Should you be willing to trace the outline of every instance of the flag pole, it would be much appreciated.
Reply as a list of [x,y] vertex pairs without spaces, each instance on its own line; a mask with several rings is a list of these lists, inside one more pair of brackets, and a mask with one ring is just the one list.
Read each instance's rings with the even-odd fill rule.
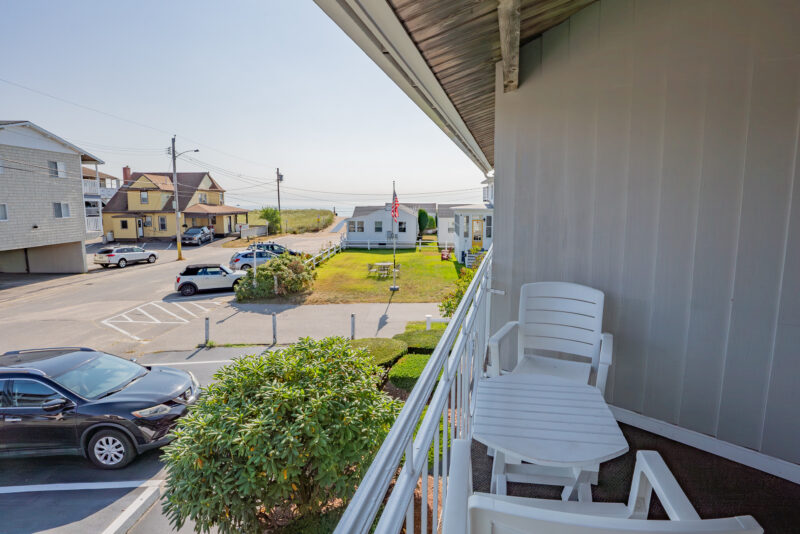
[[[390,288],[390,291],[394,292],[399,290],[396,281],[396,243],[397,233],[396,229],[397,223],[397,219],[394,215],[392,218],[393,250],[393,284]],[[394,213],[396,198],[395,182],[393,179],[393,197],[392,204],[393,216]],[[399,205],[397,208],[398,215],[399,217]]]

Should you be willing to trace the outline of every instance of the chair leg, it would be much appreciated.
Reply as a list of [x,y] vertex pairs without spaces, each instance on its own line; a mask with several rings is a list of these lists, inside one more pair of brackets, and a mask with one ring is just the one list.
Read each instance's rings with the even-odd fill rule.
[[589,471],[580,471],[573,485],[569,486],[565,486],[562,492],[562,500],[565,501],[592,502],[591,489],[591,475],[593,474]]
[[503,452],[501,452],[495,451],[492,468],[491,479],[490,493],[494,493],[502,495],[506,494],[505,456]]

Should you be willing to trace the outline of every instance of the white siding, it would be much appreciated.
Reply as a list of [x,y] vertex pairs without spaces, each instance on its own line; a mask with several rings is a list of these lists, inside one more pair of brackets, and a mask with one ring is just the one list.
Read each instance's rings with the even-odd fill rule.
[[520,89],[505,95],[499,83],[496,101],[495,250],[493,285],[507,294],[493,298],[494,329],[516,313],[519,285],[532,280],[565,280],[597,287],[606,293],[604,328],[615,335],[615,359],[608,389],[608,399],[619,406],[794,462],[800,462],[800,389],[795,385],[800,371],[800,206],[796,195],[800,122],[800,3],[774,0],[645,1],[600,0],[521,49]]

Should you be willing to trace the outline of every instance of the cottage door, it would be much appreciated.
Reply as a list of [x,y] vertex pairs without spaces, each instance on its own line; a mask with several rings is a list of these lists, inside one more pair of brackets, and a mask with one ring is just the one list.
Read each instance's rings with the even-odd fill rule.
[[141,238],[142,236],[143,238],[143,224],[142,219],[137,219],[137,237]]
[[483,219],[475,217],[472,221],[472,241],[471,248],[483,249]]

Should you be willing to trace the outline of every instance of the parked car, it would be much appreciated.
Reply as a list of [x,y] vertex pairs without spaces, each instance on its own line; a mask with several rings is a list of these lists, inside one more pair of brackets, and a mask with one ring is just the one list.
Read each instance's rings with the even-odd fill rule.
[[93,262],[96,264],[100,264],[103,268],[107,268],[112,265],[116,265],[122,269],[131,263],[144,262],[153,263],[157,261],[159,254],[155,251],[148,251],[143,248],[136,246],[120,246],[101,249],[94,255]]
[[298,251],[290,249],[284,246],[274,242],[257,242],[259,243],[250,244],[248,247],[249,250],[264,250],[279,255],[287,252],[291,255],[302,255],[302,253]]
[[191,373],[167,367],[150,367],[90,348],[50,348],[6,352],[0,358],[0,458],[9,457],[73,454],[86,456],[96,466],[103,469],[117,469],[129,464],[138,453],[167,444],[171,438],[170,431],[200,395],[199,383]]
[[242,270],[233,270],[219,264],[197,264],[188,266],[176,277],[175,286],[175,290],[185,296],[189,296],[193,295],[199,291],[215,289],[235,289],[241,278],[247,274]]
[[254,259],[254,250],[248,250],[234,253],[230,260],[229,265],[230,269],[236,269],[247,270],[252,269],[256,263],[260,265],[277,256],[275,253],[264,250],[258,250]]
[[205,242],[209,242],[213,240],[213,232],[206,227],[190,227],[181,235],[181,243],[184,244],[199,245]]

